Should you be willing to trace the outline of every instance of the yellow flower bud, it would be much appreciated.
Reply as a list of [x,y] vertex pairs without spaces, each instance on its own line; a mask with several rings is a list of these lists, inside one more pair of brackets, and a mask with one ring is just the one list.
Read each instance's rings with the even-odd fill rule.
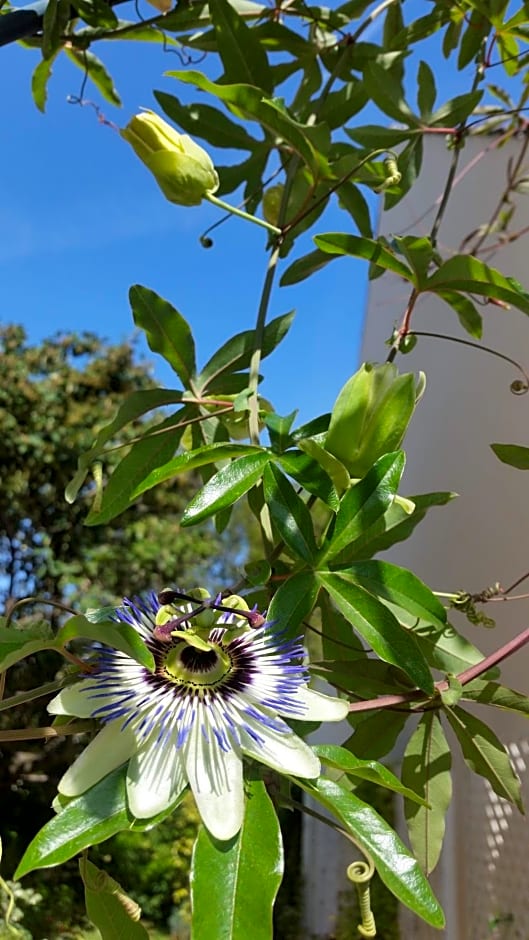
[[206,194],[214,193],[219,185],[219,179],[213,163],[208,153],[187,135],[179,133],[157,114],[146,109],[133,117],[126,127],[120,131],[122,137],[130,143],[137,155],[153,174],[163,193],[170,202],[186,206],[199,205]]

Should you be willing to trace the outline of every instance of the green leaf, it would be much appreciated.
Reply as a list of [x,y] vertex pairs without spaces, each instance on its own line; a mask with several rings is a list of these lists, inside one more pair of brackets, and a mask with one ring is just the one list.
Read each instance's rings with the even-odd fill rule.
[[45,9],[43,19],[42,54],[45,59],[53,58],[62,45],[62,37],[67,27],[70,17],[70,5],[68,0],[50,0]]
[[418,289],[422,289],[426,281],[428,275],[428,271],[434,255],[432,243],[430,238],[425,236],[395,236],[393,242],[404,255],[416,276],[416,282]]
[[350,485],[350,476],[345,466],[334,455],[330,453],[317,441],[310,437],[304,438],[298,438],[299,448],[316,461],[328,475],[333,482],[337,492],[341,493],[348,489]]
[[418,793],[406,786],[389,770],[381,764],[372,760],[363,760],[356,757],[348,750],[343,747],[332,745],[314,745],[313,750],[325,765],[342,770],[351,776],[370,781],[377,785],[384,787],[398,793],[417,804],[425,805],[425,800]]
[[154,91],[155,97],[167,116],[182,128],[184,132],[192,136],[206,139],[212,146],[224,148],[239,149],[252,151],[259,143],[256,139],[249,135],[243,127],[230,120],[227,116],[217,109],[203,103],[182,104],[177,97],[161,91]]
[[273,597],[267,613],[267,622],[276,622],[285,632],[285,637],[295,637],[304,632],[301,625],[306,618],[310,616],[315,604],[319,590],[319,586],[312,572],[299,572],[289,577],[281,583]]
[[369,806],[352,793],[344,790],[337,783],[321,777],[314,785],[299,779],[298,784],[316,800],[332,813],[374,861],[378,874],[386,886],[401,902],[434,927],[442,928],[444,924],[443,913],[430,887],[417,862],[391,827]]
[[477,339],[481,339],[483,330],[483,319],[473,303],[465,296],[455,291],[439,291],[438,293],[441,298],[454,309],[463,328],[473,337]]
[[131,500],[135,499],[145,491],[182,473],[190,471],[195,468],[209,465],[213,467],[217,462],[244,455],[263,451],[251,445],[239,444],[221,441],[188,451],[175,457],[165,464],[156,468],[146,477],[142,481],[131,494]]
[[405,630],[387,607],[357,584],[343,572],[319,571],[315,574],[319,582],[328,592],[338,608],[349,621],[357,633],[361,635],[377,655],[385,662],[391,663],[406,672],[412,682],[428,693],[433,692],[433,681],[425,659],[413,635]]
[[288,475],[293,477],[306,490],[319,498],[334,511],[339,507],[339,496],[331,478],[318,461],[301,450],[291,450],[282,454],[278,461]]
[[446,625],[446,610],[430,589],[411,571],[384,561],[375,560],[352,564],[343,572],[349,574],[357,583],[379,599],[385,600],[427,622],[435,625],[442,631]]
[[52,75],[52,68],[59,50],[47,57],[41,60],[36,67],[33,73],[31,82],[32,94],[35,104],[40,111],[44,114],[47,100],[47,84]]
[[368,203],[359,187],[349,181],[345,181],[340,187],[337,192],[338,200],[340,207],[349,213],[356,225],[360,234],[365,237],[371,238],[373,234],[369,207]]
[[444,711],[460,744],[465,761],[472,771],[486,778],[495,792],[501,797],[516,805],[521,812],[523,812],[520,781],[514,770],[505,747],[490,728],[473,715],[457,706],[453,708],[444,707]]
[[478,679],[466,684],[463,688],[463,698],[482,704],[486,704],[510,711],[529,717],[529,697],[496,682]]
[[289,415],[282,416],[274,412],[269,412],[264,414],[263,419],[264,423],[268,430],[272,448],[276,454],[282,454],[291,444],[291,439],[290,432],[294,421],[297,415],[297,410],[293,410]]
[[212,838],[204,827],[200,829],[193,852],[191,875],[192,930],[194,940],[270,940],[273,934],[272,919],[273,905],[281,880],[283,868],[283,853],[280,828],[273,805],[262,781],[254,780],[248,783],[248,795],[243,825],[237,836],[229,842],[218,842]]
[[386,247],[380,241],[338,232],[339,233],[327,233],[314,236],[315,243],[321,250],[330,254],[345,255],[363,258],[382,268],[390,270],[414,284],[415,280],[413,272]]
[[313,527],[311,514],[304,501],[295,491],[291,484],[278,467],[271,463],[264,468],[263,479],[265,500],[268,506],[270,514],[280,537],[295,556],[310,564],[314,560],[317,550]]
[[483,660],[483,654],[448,622],[441,630],[437,625],[416,617],[416,615],[406,612],[403,608],[390,606],[393,612],[401,624],[413,632],[417,638],[426,659],[430,665],[444,672],[451,672],[456,674]]
[[529,470],[529,447],[518,445],[494,443],[490,445],[494,453],[503,463],[522,470]]
[[30,629],[0,627],[0,671],[4,671],[17,662],[42,650],[55,648],[56,644],[53,632],[47,623],[33,625]]
[[329,175],[329,168],[326,160],[314,146],[310,137],[314,134],[315,127],[308,128],[297,122],[282,108],[278,108],[274,101],[265,99],[260,89],[247,84],[221,84],[210,81],[206,76],[197,71],[190,70],[165,73],[169,76],[208,92],[221,100],[238,116],[257,121],[275,136],[283,139],[295,151],[311,170],[314,178]]
[[129,656],[153,673],[155,665],[153,655],[145,644],[139,633],[129,624],[122,622],[117,623],[109,620],[96,623],[82,615],[74,615],[59,630],[56,636],[56,645],[63,645],[77,638],[84,638],[107,645],[124,653]]
[[364,72],[364,82],[370,97],[379,108],[387,115],[399,123],[403,123],[410,126],[419,126],[421,122],[413,113],[405,101],[400,83],[396,82],[393,75],[376,63],[372,61],[366,65]]
[[128,812],[126,796],[126,767],[120,767],[83,794],[68,801],[64,808],[41,828],[26,850],[16,870],[15,879],[20,878],[36,869],[52,867],[63,863],[91,845],[99,844],[124,829],[148,829],[171,814],[183,797],[182,793],[176,803],[159,815],[147,820],[137,820]]
[[330,92],[322,101],[322,106],[319,112],[319,118],[323,121],[332,129],[341,128],[356,114],[364,107],[368,99],[368,94],[361,79],[347,82],[339,91]]
[[280,286],[290,286],[300,282],[320,270],[332,261],[333,257],[326,252],[316,249],[293,262],[286,270],[280,280]]
[[184,512],[181,522],[182,526],[193,525],[210,517],[220,510],[230,506],[253,487],[263,475],[263,470],[271,458],[271,454],[265,451],[260,451],[234,460],[227,466],[216,473],[190,502]]
[[65,489],[65,498],[68,503],[73,503],[86,477],[89,467],[102,452],[105,444],[113,437],[115,433],[125,426],[151,410],[181,401],[182,392],[175,390],[169,390],[156,388],[136,391],[131,393],[124,401],[112,421],[100,430],[92,447],[78,458],[78,469],[74,477]]
[[463,69],[480,54],[483,43],[491,29],[491,25],[487,16],[484,16],[482,12],[475,8],[471,12],[469,17],[465,16],[466,29],[462,37],[459,47],[459,53],[457,65],[459,70]]
[[392,750],[409,717],[409,713],[405,711],[395,711],[379,709],[373,713],[361,712],[349,714],[347,721],[356,728],[353,734],[343,745],[357,755],[364,758],[377,758],[385,756]]
[[104,491],[101,504],[91,510],[85,521],[85,525],[98,525],[110,521],[130,506],[133,500],[132,495],[140,484],[156,467],[164,465],[175,453],[185,428],[185,420],[188,415],[187,408],[182,408],[159,424],[141,439],[132,444],[128,453],[115,468]]
[[470,255],[456,255],[445,261],[428,280],[425,288],[438,293],[445,290],[452,290],[468,292],[495,299],[514,306],[529,315],[529,293],[513,278],[505,277],[502,273]]
[[87,847],[104,841],[121,830],[131,828],[132,820],[126,805],[126,769],[123,767],[114,771],[85,793],[73,799],[55,816],[41,828],[26,850],[18,866],[15,877],[19,878],[36,869],[56,866],[68,860]]
[[112,8],[103,0],[73,0],[72,4],[81,17],[87,24],[96,28],[101,27],[110,30],[117,28],[118,24],[118,20]]
[[[255,330],[248,330],[231,337],[207,362],[197,379],[197,383],[202,390],[209,388],[217,377],[227,372],[232,373],[248,368],[255,349],[256,337]],[[266,357],[276,348],[287,333],[292,323],[294,312],[292,311],[271,321],[265,327],[261,349],[261,361]]]
[[[355,551],[363,556],[368,557],[386,549],[399,542],[408,539],[415,528],[424,518],[430,508],[445,505],[457,496],[449,492],[439,492],[426,494],[414,495],[407,498],[416,507],[411,514],[395,499],[387,511],[371,526],[365,530],[356,542]],[[340,562],[340,556],[334,560]]]
[[417,76],[417,102],[421,116],[424,120],[429,118],[435,104],[436,96],[436,86],[434,73],[430,67],[426,62],[421,60],[419,64]]
[[141,910],[135,901],[128,897],[117,882],[83,856],[79,861],[80,872],[85,888],[85,904],[88,917],[94,926],[98,928],[104,940],[121,940],[125,937],[129,940],[149,940],[149,935],[143,925],[139,921]]
[[[182,7],[178,6],[163,17],[164,29],[172,32],[193,31],[198,29],[202,30],[210,24],[211,18],[209,6],[203,4]],[[260,3],[252,2],[252,0],[234,0],[233,5],[245,18],[258,20],[267,10],[266,6]]]
[[194,342],[189,324],[176,309],[167,301],[163,299],[153,291],[140,285],[135,285],[130,288],[129,297],[135,324],[145,331],[150,349],[154,352],[160,353],[173,368],[186,388],[188,388],[196,370]]
[[224,66],[223,82],[228,83],[245,83],[256,86],[269,93],[273,92],[273,82],[268,61],[264,47],[255,34],[255,30],[248,27],[234,7],[225,0],[217,0],[209,7],[215,30],[219,55]]
[[405,129],[395,128],[389,128],[378,125],[367,125],[359,127],[344,128],[346,133],[352,140],[368,150],[387,148],[391,149],[395,147],[399,144],[409,140],[412,135],[419,133],[418,129],[409,128]]
[[323,558],[332,558],[347,548],[349,552],[354,551],[355,540],[389,508],[396,492],[404,469],[405,459],[403,451],[399,451],[382,456],[363,479],[347,491],[342,499],[330,541],[324,548]]
[[99,91],[104,100],[116,106],[121,107],[122,102],[111,77],[101,60],[88,50],[81,50],[71,47],[66,47],[65,51],[68,56],[83,72],[88,75]]
[[457,96],[443,104],[435,113],[431,115],[428,125],[432,127],[437,125],[454,127],[463,122],[466,118],[472,114],[483,96],[483,90],[476,91]]
[[[335,618],[341,618],[344,626],[338,635],[343,638],[339,648],[334,644],[328,634],[329,628],[329,619],[326,614],[324,624],[326,636],[322,640],[322,646],[332,649],[332,656],[339,656],[339,659],[318,661],[311,660],[311,671],[327,679],[331,684],[351,692],[356,699],[368,701],[380,695],[408,693],[413,689],[404,671],[379,659],[373,658],[367,650],[353,637],[352,626],[335,610]],[[326,595],[322,594],[320,604]]]
[[442,847],[445,829],[445,817],[450,803],[452,792],[450,748],[443,731],[438,715],[434,711],[425,713],[408,742],[402,763],[402,782],[422,796],[428,805],[422,806],[405,798],[404,809],[412,848],[419,863],[427,875],[431,873],[437,864]]

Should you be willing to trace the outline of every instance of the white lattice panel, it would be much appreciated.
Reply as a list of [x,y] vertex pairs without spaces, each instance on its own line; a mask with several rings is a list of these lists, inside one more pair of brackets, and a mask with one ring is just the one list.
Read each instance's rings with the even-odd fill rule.
[[[403,939],[410,940],[432,940],[443,937],[447,940],[529,940],[529,819],[521,815],[517,809],[496,795],[486,780],[462,768],[455,789],[457,803],[448,850],[443,853],[439,883],[435,886],[444,905],[449,926],[444,932],[435,931],[403,912],[401,920]],[[510,756],[521,779],[524,804],[529,808],[529,738],[507,746]],[[446,874],[451,880],[451,891],[446,891]]]

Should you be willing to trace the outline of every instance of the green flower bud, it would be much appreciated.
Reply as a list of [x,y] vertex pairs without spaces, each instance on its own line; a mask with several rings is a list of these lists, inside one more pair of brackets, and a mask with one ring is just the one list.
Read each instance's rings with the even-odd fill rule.
[[365,363],[348,381],[340,392],[334,405],[325,442],[325,449],[343,463],[352,477],[363,477],[381,455],[397,449],[401,444],[423,388],[422,373],[418,379],[410,373],[400,375],[394,365],[386,363],[382,365]]
[[178,132],[154,112],[146,110],[133,117],[126,127],[120,131],[122,137],[130,143],[137,155],[153,174],[163,193],[170,202],[180,205],[188,206],[199,205],[206,194],[214,193],[219,185],[218,175],[209,154],[188,136]]

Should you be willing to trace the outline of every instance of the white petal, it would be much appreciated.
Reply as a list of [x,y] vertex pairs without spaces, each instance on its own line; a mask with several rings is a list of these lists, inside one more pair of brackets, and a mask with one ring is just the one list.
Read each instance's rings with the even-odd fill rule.
[[220,840],[228,840],[237,834],[241,827],[244,814],[244,793],[241,755],[233,749],[223,752],[213,735],[207,742],[201,731],[199,716],[197,716],[185,748],[186,773],[201,817],[206,827],[214,837]]
[[156,744],[156,736],[152,736],[147,744],[131,758],[127,772],[127,793],[130,811],[138,818],[149,818],[163,811],[173,803],[186,785],[181,753],[176,749],[173,738],[163,744]]
[[248,733],[241,729],[241,743],[244,752],[259,761],[281,772],[305,778],[317,778],[320,773],[320,761],[309,746],[294,733],[281,733],[252,721],[251,726],[264,740],[258,742],[254,741]]
[[126,761],[136,748],[136,742],[133,732],[128,728],[121,730],[120,722],[114,721],[106,725],[90,743],[64,775],[59,783],[58,788],[60,792],[67,796],[75,796],[84,792]]
[[349,704],[346,700],[325,695],[305,687],[299,690],[297,697],[301,699],[307,710],[300,718],[300,720],[315,721],[339,721],[344,719],[349,713]]
[[59,715],[68,715],[82,718],[86,718],[91,716],[97,706],[90,697],[85,682],[73,684],[61,690],[47,705],[47,709],[50,714]]

